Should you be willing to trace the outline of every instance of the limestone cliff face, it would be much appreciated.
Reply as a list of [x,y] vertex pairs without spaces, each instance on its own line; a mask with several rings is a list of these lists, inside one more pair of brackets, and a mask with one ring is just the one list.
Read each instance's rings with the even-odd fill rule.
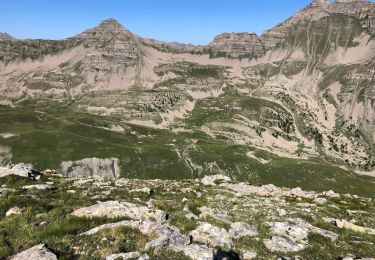
[[265,52],[264,48],[260,39],[256,34],[244,33],[224,33],[215,37],[213,41],[209,45],[211,53],[213,54],[213,57],[221,56],[222,55],[226,56],[228,54],[230,57],[235,58],[248,57],[246,58],[257,57],[263,56]]

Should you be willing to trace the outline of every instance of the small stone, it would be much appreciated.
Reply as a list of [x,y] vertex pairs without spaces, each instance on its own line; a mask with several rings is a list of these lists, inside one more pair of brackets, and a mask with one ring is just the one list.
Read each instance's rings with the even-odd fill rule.
[[256,258],[257,254],[256,252],[245,251],[243,254],[243,255],[242,259],[245,260],[251,260]]
[[330,190],[329,191],[322,193],[326,196],[332,198],[339,198],[340,196],[339,194],[334,192],[335,191]]
[[74,190],[67,190],[67,193],[74,194],[77,192]]
[[191,212],[190,212],[186,214],[185,213],[185,218],[187,218],[189,220],[198,220],[198,216],[197,216]]
[[22,213],[22,209],[21,209],[17,207],[12,207],[14,208],[11,208],[7,211],[5,215],[7,216],[18,215]]
[[144,254],[137,259],[139,260],[146,260],[150,259],[149,255],[146,253]]
[[282,217],[286,215],[287,213],[284,209],[278,208],[276,209],[278,210],[276,210],[279,216]]
[[127,179],[121,178],[119,180],[118,178],[115,182],[115,186],[120,187],[122,187],[127,186],[129,181]]
[[37,226],[44,226],[48,224],[48,222],[44,221],[38,224],[40,225]]
[[316,198],[315,197],[314,202],[321,205],[326,203],[327,201],[327,199],[323,198]]
[[128,259],[132,259],[140,257],[140,253],[138,252],[129,252],[127,253],[121,253],[113,254],[105,257],[107,258],[104,259],[108,260],[112,260],[121,259],[125,260]]
[[148,187],[143,187],[145,188],[131,190],[130,192],[133,193],[139,193],[137,192],[142,193],[151,194],[152,190]]
[[216,181],[228,182],[232,180],[227,176],[219,174],[217,175],[208,175],[206,176],[201,179],[201,183],[206,186],[216,186]]

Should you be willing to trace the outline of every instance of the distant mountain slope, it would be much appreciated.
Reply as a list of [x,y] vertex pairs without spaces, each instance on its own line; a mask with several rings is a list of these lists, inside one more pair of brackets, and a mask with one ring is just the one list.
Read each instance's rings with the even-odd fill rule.
[[[337,0],[334,4],[324,0],[316,0],[287,20],[259,36],[249,33],[224,33],[214,38],[208,46],[197,46],[164,42],[140,37],[127,30],[114,19],[107,19],[94,28],[67,39],[58,41],[42,40],[20,40],[6,39],[0,41],[0,104],[15,105],[33,102],[42,108],[62,106],[78,113],[89,113],[117,120],[126,125],[138,125],[170,131],[199,133],[202,140],[221,141],[226,144],[255,148],[283,158],[306,159],[316,157],[346,168],[369,174],[375,170],[375,4],[369,1]],[[208,169],[205,161],[198,158],[197,153],[204,154],[194,142],[182,151],[171,149],[192,173],[204,173]],[[255,153],[245,150],[242,155],[266,163]],[[217,157],[229,161],[227,153]],[[82,159],[89,156],[82,153]]]
[[0,41],[7,40],[16,40],[16,39],[7,33],[4,33],[0,32]]

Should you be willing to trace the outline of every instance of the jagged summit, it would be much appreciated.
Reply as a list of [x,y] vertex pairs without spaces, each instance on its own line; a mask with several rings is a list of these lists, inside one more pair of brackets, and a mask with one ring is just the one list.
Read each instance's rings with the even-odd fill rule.
[[127,29],[115,19],[114,18],[110,18],[100,22],[99,25],[93,28],[95,30],[101,30],[110,31],[114,33],[122,31],[124,31],[124,30],[130,33]]

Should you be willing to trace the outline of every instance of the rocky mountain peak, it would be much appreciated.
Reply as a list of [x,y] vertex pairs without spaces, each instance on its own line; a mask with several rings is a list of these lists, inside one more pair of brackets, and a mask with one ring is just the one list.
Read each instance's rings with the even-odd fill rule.
[[123,27],[117,20],[111,18],[102,21],[99,25],[93,28],[89,29],[78,35],[72,38],[77,38],[84,41],[87,47],[95,46],[98,47],[102,46],[102,47],[106,46],[110,43],[120,42],[132,45],[137,44],[138,40],[136,36],[128,30]]
[[101,29],[109,31],[118,31],[124,29],[125,29],[117,20],[113,18],[109,18],[109,19],[104,20],[96,27],[95,28],[97,29]]
[[139,63],[143,54],[143,48],[138,37],[128,30],[123,27],[117,20],[111,18],[101,22],[98,26],[87,30],[80,34],[76,35],[73,39],[80,41],[84,48],[92,48],[92,49],[83,62],[89,71],[97,71],[116,72],[123,71],[126,67],[133,66]]
[[0,32],[0,40],[14,40],[16,39],[7,33],[5,31],[4,33]]

